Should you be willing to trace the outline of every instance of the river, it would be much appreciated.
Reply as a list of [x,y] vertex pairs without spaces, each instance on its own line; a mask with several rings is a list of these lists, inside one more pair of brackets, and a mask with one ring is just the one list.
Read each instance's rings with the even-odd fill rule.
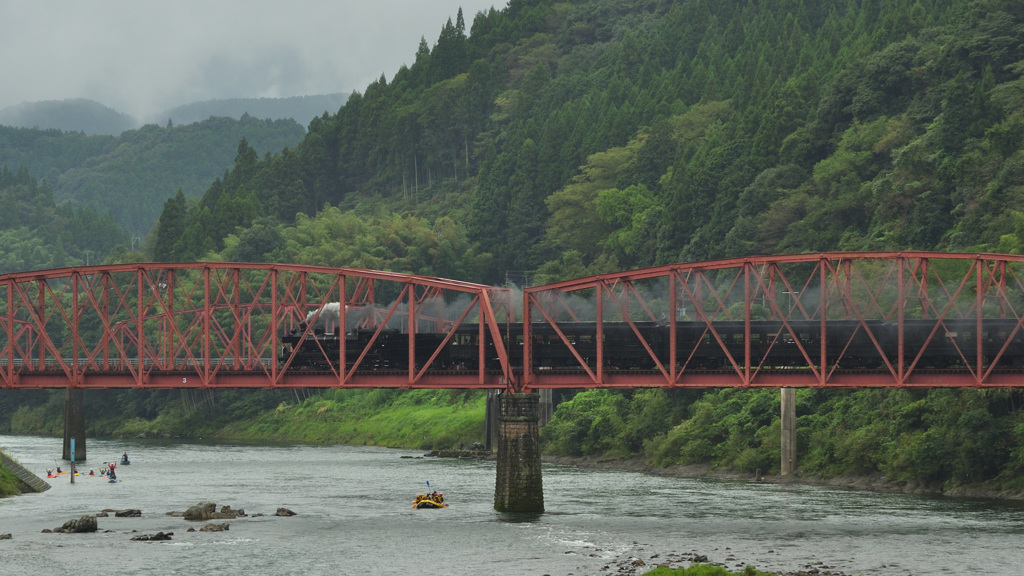
[[[127,451],[132,464],[118,468],[119,484],[92,477],[53,479],[47,492],[0,499],[0,534],[12,533],[11,540],[0,540],[0,574],[296,574],[555,575],[642,574],[661,561],[677,567],[697,553],[737,571],[747,563],[764,570],[792,572],[810,567],[856,575],[1020,574],[1024,563],[1024,503],[855,492],[820,487],[656,477],[631,472],[597,471],[545,464],[543,472],[546,513],[531,517],[506,516],[493,511],[494,462],[424,458],[422,452],[371,447],[321,446],[273,446],[89,439],[86,471]],[[60,438],[0,436],[0,448],[38,475],[60,463]],[[168,515],[204,500],[245,510],[248,516],[229,521],[229,531],[187,532],[203,525]],[[130,508],[141,509],[141,518],[102,517],[94,534],[43,533],[83,515]],[[428,487],[445,493],[448,509],[413,510],[410,500]],[[168,542],[136,542],[131,537],[173,531]],[[296,512],[291,518],[274,516],[280,506]]]

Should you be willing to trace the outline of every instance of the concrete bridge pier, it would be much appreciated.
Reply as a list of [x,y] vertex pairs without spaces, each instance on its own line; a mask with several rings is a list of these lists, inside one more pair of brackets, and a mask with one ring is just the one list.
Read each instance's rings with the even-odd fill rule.
[[65,411],[65,422],[62,459],[71,461],[71,438],[75,437],[75,448],[74,461],[78,463],[86,461],[86,443],[84,409],[84,390],[80,388],[74,388],[68,387],[66,392]]
[[498,448],[496,458],[496,479],[494,509],[501,512],[540,513],[544,511],[539,434],[539,405],[540,395],[536,393],[503,393],[500,397]]
[[[497,451],[499,423],[498,416],[500,412],[500,400],[502,393],[502,389],[488,389],[486,393],[485,424],[485,449],[493,452]],[[548,424],[553,417],[553,389],[541,389],[537,391],[539,395],[538,424],[541,429]]]
[[781,388],[781,459],[780,476],[787,477],[795,474],[797,452],[796,429],[795,388]]

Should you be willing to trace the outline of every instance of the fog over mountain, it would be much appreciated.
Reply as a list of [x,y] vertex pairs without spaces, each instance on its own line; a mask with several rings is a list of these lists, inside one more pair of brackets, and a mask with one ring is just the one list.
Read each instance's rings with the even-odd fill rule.
[[315,117],[327,112],[333,114],[345,103],[350,93],[338,93],[312,96],[299,96],[284,98],[236,98],[211,100],[183,105],[164,111],[150,120],[159,123],[170,121],[176,124],[186,124],[201,121],[213,116],[222,116],[238,118],[244,113],[262,119],[292,119],[305,127]]
[[99,0],[87,3],[64,0],[3,0],[0,30],[0,111],[22,103],[86,99],[142,121],[155,121],[164,111],[197,102],[241,98],[274,98],[341,94],[361,90],[383,74],[390,78],[402,64],[411,64],[421,37],[433,46],[447,19],[454,20],[461,6],[468,30],[476,13],[494,6],[494,0],[440,0],[429,2],[406,0],[378,0],[374,2],[303,0],[285,3],[260,0],[183,1],[170,3],[143,3],[126,0]]
[[214,117],[225,117],[239,119],[246,114],[255,118],[277,120],[290,119],[305,127],[313,118],[326,112],[335,113],[351,94],[339,93],[325,95],[278,98],[238,98],[211,100],[191,103],[153,114],[146,118],[135,118],[88,99],[71,99],[20,103],[0,110],[0,125],[24,128],[56,129],[68,132],[81,132],[92,135],[118,135],[127,130],[138,128],[145,124],[180,125],[198,122]]

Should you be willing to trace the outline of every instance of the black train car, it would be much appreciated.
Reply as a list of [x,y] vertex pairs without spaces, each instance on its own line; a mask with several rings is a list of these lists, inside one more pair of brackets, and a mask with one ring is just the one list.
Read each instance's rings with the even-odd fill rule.
[[[1013,319],[983,319],[979,334],[977,319],[913,319],[904,321],[904,354],[907,362],[917,361],[916,368],[943,370],[971,368],[978,362],[978,346],[980,338],[982,365],[990,366],[997,362],[1000,369],[1019,369],[1024,367],[1024,330],[1017,329],[1017,321]],[[894,350],[898,336],[894,325],[892,337]]]
[[[975,364],[977,353],[977,321],[913,319],[904,322],[903,344],[905,361],[917,360],[916,369],[962,369]],[[880,321],[829,320],[826,325],[825,355],[828,366],[844,370],[884,369],[886,362],[896,364],[899,336],[897,324]],[[789,329],[780,321],[750,321],[750,344],[751,361],[760,369],[793,369],[821,363],[820,321],[789,321]],[[703,322],[676,322],[677,365],[688,370],[732,370],[732,362],[744,363],[746,324],[742,321],[715,321],[713,334]],[[670,358],[670,325],[656,322],[607,322],[603,324],[605,370],[655,370],[655,358],[666,367]],[[533,325],[533,370],[574,371],[583,370],[580,362],[595,371],[597,360],[596,322],[559,323],[557,331],[546,322]],[[442,333],[417,333],[414,362],[421,369],[433,357],[432,370],[478,370],[480,358],[478,324],[463,324],[450,335]],[[395,329],[383,329],[363,356],[375,329],[354,329],[346,334],[346,362],[350,367],[363,355],[358,370],[408,370],[408,334]],[[326,370],[338,362],[339,342],[337,334],[317,329],[303,340],[301,328],[282,336],[282,362],[298,347],[290,366],[296,369]],[[985,320],[981,334],[984,364],[989,365],[998,358],[1001,367],[1024,368],[1024,330],[1015,331],[1016,321],[1012,320]],[[523,348],[522,324],[509,324],[501,327],[501,342],[513,367],[522,366]],[[499,355],[489,331],[485,331],[485,370],[500,371]],[[1001,350],[1012,333],[1012,341]],[[448,342],[438,351],[447,336]]]
[[[750,352],[752,364],[762,369],[788,369],[820,364],[821,351],[821,323],[816,320],[798,320],[788,322],[788,327],[780,321],[750,321]],[[746,357],[746,325],[744,321],[716,321],[713,333],[704,322],[677,322],[677,362],[688,369],[703,370],[716,370],[731,369],[733,361],[742,366]],[[887,341],[889,328],[882,321],[868,321],[864,325],[854,321],[829,321],[825,328],[825,346],[826,362],[832,364],[838,360],[841,368],[874,368],[882,365],[882,357],[874,343]]]
[[[358,370],[408,370],[408,335],[396,329],[385,328],[373,339],[376,329],[355,329],[345,334],[346,364],[350,367],[359,361]],[[340,355],[340,341],[337,333],[324,331],[318,328],[302,339],[303,326],[281,337],[282,347],[280,361],[284,362],[291,358],[293,350],[298,349],[289,366],[296,369],[319,370],[329,370],[337,366]],[[418,369],[425,365],[444,338],[444,334],[417,334],[416,339],[415,361]],[[448,368],[447,354],[441,353],[435,364],[439,369]]]

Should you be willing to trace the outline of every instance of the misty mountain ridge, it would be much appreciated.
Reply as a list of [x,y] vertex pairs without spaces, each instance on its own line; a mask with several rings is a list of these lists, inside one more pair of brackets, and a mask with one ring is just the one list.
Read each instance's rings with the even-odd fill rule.
[[335,94],[300,96],[284,98],[240,98],[218,99],[196,102],[172,108],[152,117],[148,122],[163,124],[169,120],[175,124],[187,124],[205,120],[211,116],[239,118],[246,113],[256,118],[273,120],[286,119],[293,119],[304,127],[314,118],[326,113],[335,114],[349,97],[349,93],[335,93]]
[[129,115],[117,111],[97,102],[86,99],[67,99],[50,101],[24,102],[0,110],[0,124],[15,127],[45,129],[57,129],[68,132],[81,132],[92,135],[118,135],[125,131],[139,127],[138,121]]
[[67,132],[80,132],[91,135],[117,135],[150,123],[183,125],[202,121],[212,117],[226,117],[240,119],[244,113],[256,118],[274,120],[291,119],[304,126],[325,112],[334,113],[344,104],[350,94],[344,93],[280,98],[244,98],[218,99],[196,102],[176,107],[141,120],[89,99],[73,99],[27,102],[0,109],[0,124],[15,127],[61,130]]

